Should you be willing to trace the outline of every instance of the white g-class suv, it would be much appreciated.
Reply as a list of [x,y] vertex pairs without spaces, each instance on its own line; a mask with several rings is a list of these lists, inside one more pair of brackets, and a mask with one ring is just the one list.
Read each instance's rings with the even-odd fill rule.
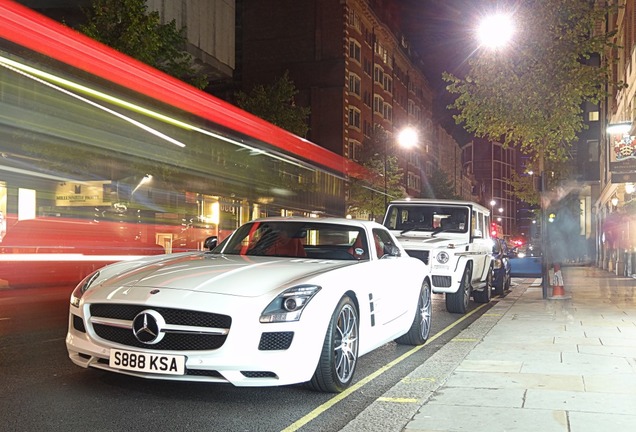
[[429,265],[433,293],[445,293],[446,307],[450,313],[466,313],[470,296],[478,303],[488,303],[491,297],[492,277],[492,241],[489,234],[490,220],[490,211],[481,205],[467,201],[427,199],[407,199],[391,202],[387,209],[383,223],[397,238],[410,255],[420,259]]

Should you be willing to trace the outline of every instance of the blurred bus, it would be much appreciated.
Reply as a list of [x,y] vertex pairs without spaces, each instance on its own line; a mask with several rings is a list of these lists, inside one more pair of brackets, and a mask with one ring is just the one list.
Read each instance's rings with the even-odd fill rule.
[[344,215],[345,178],[363,175],[362,168],[343,158],[105,46],[16,3],[4,0],[0,5],[0,223],[0,285],[21,286],[78,282],[85,274],[107,263],[144,255],[201,249],[205,237],[216,234],[221,240],[242,223],[254,218],[273,215],[292,216]]

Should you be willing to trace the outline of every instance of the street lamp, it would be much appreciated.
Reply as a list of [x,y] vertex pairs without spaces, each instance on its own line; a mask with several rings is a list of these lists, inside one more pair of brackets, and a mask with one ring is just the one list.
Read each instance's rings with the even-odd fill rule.
[[511,39],[514,32],[514,27],[512,19],[510,15],[501,13],[483,18],[477,30],[477,36],[483,47],[484,46],[493,49],[497,49],[506,45]]
[[[418,138],[417,131],[413,127],[407,126],[400,130],[397,135],[397,145],[406,149],[414,147],[417,145]],[[385,139],[384,154],[384,206],[386,210],[388,203],[388,181],[387,176],[388,166],[388,154],[389,146],[388,139]]]

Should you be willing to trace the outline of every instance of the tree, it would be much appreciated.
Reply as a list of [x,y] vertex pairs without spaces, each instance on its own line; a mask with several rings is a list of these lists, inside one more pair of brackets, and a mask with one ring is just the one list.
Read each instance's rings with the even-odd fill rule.
[[79,30],[88,36],[117,50],[177,78],[187,82],[201,89],[208,85],[207,76],[197,73],[192,56],[185,51],[187,40],[185,33],[185,28],[177,29],[175,19],[166,24],[161,24],[161,19],[158,12],[148,10],[145,0],[93,0],[91,7],[84,10],[88,23],[79,26]]
[[424,198],[450,199],[460,199],[455,193],[454,186],[446,173],[437,166],[433,166],[430,175],[427,176],[427,183],[422,194]]
[[597,103],[604,94],[610,75],[609,64],[597,65],[592,60],[599,57],[611,44],[612,34],[594,31],[596,26],[604,22],[606,10],[595,6],[593,1],[569,0],[531,0],[518,3],[515,18],[517,28],[513,43],[502,52],[482,48],[470,59],[467,74],[461,78],[445,72],[444,78],[449,84],[446,90],[458,96],[450,107],[459,111],[454,117],[457,123],[463,123],[466,130],[480,137],[501,141],[506,145],[514,145],[531,157],[537,171],[543,171],[545,161],[561,162],[567,159],[568,149],[585,126],[581,106],[586,101]]
[[372,178],[366,179],[351,179],[349,183],[349,197],[347,201],[347,213],[360,217],[367,217],[373,220],[383,217],[385,210],[385,203],[390,200],[404,198],[406,193],[403,183],[403,173],[398,163],[398,158],[394,155],[387,154],[390,147],[391,136],[383,129],[377,126],[372,137],[363,143],[362,150],[359,156],[360,162],[370,173]]
[[294,99],[298,92],[293,82],[289,77],[289,72],[285,71],[283,75],[270,85],[257,85],[248,93],[241,91],[236,93],[237,105],[243,109],[267,121],[301,137],[306,137],[308,130],[308,119],[310,112],[310,108],[306,107],[297,106]]

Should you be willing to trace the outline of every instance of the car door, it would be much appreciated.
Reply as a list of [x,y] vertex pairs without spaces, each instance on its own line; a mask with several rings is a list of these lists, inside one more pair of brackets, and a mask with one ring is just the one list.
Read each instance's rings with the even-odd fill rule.
[[377,258],[373,272],[374,281],[373,302],[377,324],[385,328],[386,333],[392,332],[392,325],[396,319],[405,313],[410,306],[403,300],[409,298],[407,291],[409,289],[408,284],[401,282],[409,273],[409,260],[399,257],[391,256],[389,253],[393,244],[393,239],[387,230],[377,228],[372,231],[372,239],[373,245],[371,253]]
[[472,218],[472,235],[470,247],[472,253],[474,269],[473,274],[473,280],[477,281],[482,279],[486,265],[489,265],[489,257],[492,249],[486,217],[482,212],[473,209]]

